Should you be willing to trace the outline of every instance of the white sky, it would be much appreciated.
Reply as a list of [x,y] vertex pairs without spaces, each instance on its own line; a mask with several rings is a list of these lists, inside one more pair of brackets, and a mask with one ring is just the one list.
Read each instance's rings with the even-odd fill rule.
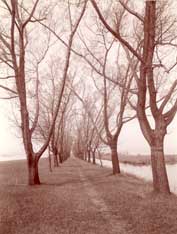
[[[16,137],[18,134],[16,133],[12,123],[9,120],[10,112],[8,112],[10,106],[7,101],[0,100],[0,154],[0,158],[4,156],[9,156],[13,158],[16,157],[25,157],[22,140]],[[149,147],[144,138],[139,127],[137,120],[134,120],[124,126],[122,130],[118,147],[118,151],[120,152],[132,154],[149,154]],[[173,122],[168,129],[168,133],[166,137],[165,144],[165,154],[177,154],[177,117]]]
[[[0,157],[4,155],[15,156],[22,155],[20,156],[24,157],[24,151],[22,141],[21,139],[18,139],[15,133],[15,129],[11,126],[14,125],[9,121],[8,117],[10,116],[10,112],[7,110],[10,110],[10,106],[8,103],[8,101],[0,100]],[[122,130],[118,147],[118,151],[126,153],[127,152],[130,154],[149,154],[149,147],[144,138],[139,127],[137,120],[133,120],[133,121],[125,125]],[[173,122],[168,129],[168,133],[165,139],[165,153],[168,154],[177,154],[177,116],[176,118]]]
[[13,156],[11,157],[20,156],[24,157],[24,152],[23,148],[22,139],[17,138],[16,130],[13,126],[9,119],[10,114],[11,113],[6,110],[10,110],[10,106],[8,102],[9,101],[0,100],[0,157],[4,155]]

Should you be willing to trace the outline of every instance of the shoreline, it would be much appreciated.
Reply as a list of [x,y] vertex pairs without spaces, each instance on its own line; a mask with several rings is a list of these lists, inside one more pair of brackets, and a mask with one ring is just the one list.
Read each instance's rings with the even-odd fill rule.
[[[125,156],[121,155],[120,157],[119,155],[119,162],[125,164],[129,164],[133,166],[147,166],[151,165],[151,161],[150,156],[133,156],[135,155]],[[177,155],[168,155],[164,157],[166,158],[165,159],[166,165],[173,165],[177,164]],[[111,160],[110,156],[106,155],[106,156],[103,155],[101,159],[101,160],[106,160],[111,161]],[[95,158],[98,160],[100,160],[99,158]]]
[[[132,165],[133,166],[147,166],[151,165],[150,158],[148,161],[144,161],[143,163],[143,161],[139,162],[133,160],[131,161],[132,160],[127,160],[119,159],[119,163]],[[23,161],[27,160],[25,159],[27,158],[15,158],[1,159],[0,157],[0,163],[7,162]],[[173,161],[166,159],[166,165],[173,165],[177,164],[177,161]],[[111,159],[109,158],[103,157],[101,160],[106,160],[111,161]],[[41,157],[43,158],[47,158],[46,155],[45,157]],[[97,160],[100,160],[100,159],[96,157]]]

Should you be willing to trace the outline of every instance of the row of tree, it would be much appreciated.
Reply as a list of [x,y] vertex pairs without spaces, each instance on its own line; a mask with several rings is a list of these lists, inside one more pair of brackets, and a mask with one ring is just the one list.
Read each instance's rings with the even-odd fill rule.
[[[143,135],[148,143],[151,151],[151,158],[154,190],[158,192],[170,193],[164,157],[164,139],[167,133],[167,128],[174,118],[177,110],[177,104],[176,93],[177,81],[175,77],[176,69],[176,31],[177,16],[174,12],[174,1],[145,1],[141,3],[137,1],[124,0],[105,2],[92,0],[88,1],[52,1],[45,3],[39,0],[30,3],[14,0],[2,0],[0,5],[1,11],[0,16],[4,23],[0,28],[0,57],[2,74],[0,87],[6,90],[9,96],[19,107],[15,111],[20,126],[29,169],[29,184],[39,184],[38,163],[41,156],[48,147],[52,154],[56,166],[70,155],[71,150],[77,157],[90,160],[92,154],[94,164],[96,155],[100,155],[99,146],[106,145],[110,148],[114,175],[120,172],[117,148],[122,128],[125,124],[133,119],[137,118]],[[20,109],[20,116],[17,110]]]

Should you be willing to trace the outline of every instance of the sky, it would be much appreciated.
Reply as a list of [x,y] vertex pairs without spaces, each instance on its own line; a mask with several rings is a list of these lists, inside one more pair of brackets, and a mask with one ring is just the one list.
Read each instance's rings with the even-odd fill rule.
[[17,131],[13,126],[12,122],[10,122],[9,118],[11,110],[10,111],[10,106],[8,102],[9,101],[0,100],[0,159],[6,157],[16,158],[20,157],[20,158],[25,156],[22,142],[22,139],[19,138],[18,139],[16,130]]
[[[25,155],[22,142],[22,139],[17,138],[16,130],[12,126],[14,125],[10,122],[9,117],[11,114],[10,106],[6,100],[0,100],[0,157],[24,157]],[[136,154],[149,154],[149,147],[140,130],[139,125],[137,120],[134,120],[124,126],[121,133],[120,138],[118,145],[118,151],[123,153]],[[177,154],[177,141],[176,143],[177,135],[177,117],[170,126],[169,126],[165,140],[165,154]]]
[[[7,159],[12,159],[25,158],[25,154],[23,146],[22,139],[18,138],[17,130],[13,126],[12,122],[8,119],[11,114],[10,105],[9,106],[8,101],[0,100],[0,156],[0,160]],[[125,125],[122,130],[120,137],[118,145],[118,151],[122,153],[129,154],[141,154],[141,155],[150,153],[148,145],[142,134],[137,120],[133,120]],[[177,117],[170,126],[169,126],[165,140],[165,154],[177,154]]]

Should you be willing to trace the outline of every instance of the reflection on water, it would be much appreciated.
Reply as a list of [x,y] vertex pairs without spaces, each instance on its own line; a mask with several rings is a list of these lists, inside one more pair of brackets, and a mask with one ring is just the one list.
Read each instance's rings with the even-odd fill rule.
[[[152,172],[151,167],[150,165],[144,166],[140,166],[128,164],[120,163],[120,169],[124,172],[134,175],[147,181],[152,181]],[[168,177],[171,191],[177,194],[177,164],[173,164],[175,165],[168,165],[166,166],[167,170]],[[103,166],[111,168],[112,166],[112,162],[107,160],[102,160]],[[100,164],[100,160],[96,160],[97,164]]]

